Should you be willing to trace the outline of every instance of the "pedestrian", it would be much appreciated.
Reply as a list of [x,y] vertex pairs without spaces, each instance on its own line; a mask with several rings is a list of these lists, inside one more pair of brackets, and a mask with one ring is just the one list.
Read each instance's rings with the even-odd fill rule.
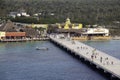
[[108,57],[106,57],[105,60],[108,60]]
[[113,65],[113,61],[111,61],[112,66]]
[[96,58],[97,58],[96,54],[95,57]]
[[107,66],[109,63],[109,61],[107,61]]
[[92,61],[94,56],[92,55],[91,55],[91,56]]
[[75,44],[74,40],[73,42],[72,40],[72,44]]
[[82,50],[82,45],[81,48]]
[[88,54],[88,52],[85,53]]
[[102,64],[102,57],[100,57],[100,61]]

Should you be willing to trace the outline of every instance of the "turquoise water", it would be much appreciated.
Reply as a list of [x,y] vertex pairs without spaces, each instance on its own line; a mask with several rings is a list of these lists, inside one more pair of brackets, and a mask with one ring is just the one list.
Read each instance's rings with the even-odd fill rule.
[[100,50],[104,52],[117,58],[120,59],[120,40],[111,40],[109,41],[89,41],[83,42],[86,44]]
[[[106,78],[101,75],[100,74],[76,59],[69,55],[64,51],[54,45],[48,41],[38,41],[34,42],[27,42],[19,43],[21,42],[7,43],[0,43],[0,80],[107,80]],[[120,51],[119,47],[120,45],[117,46],[116,44],[120,43],[120,41],[112,41],[108,42],[84,42],[87,44],[92,46],[97,47],[111,53],[108,53],[113,55],[113,51],[115,56],[119,58],[120,57],[118,52]],[[48,47],[49,49],[48,51],[36,50],[35,48],[37,47]],[[104,46],[102,45],[103,43],[104,45]],[[111,47],[110,45],[111,43]],[[113,46],[115,47],[112,47]]]

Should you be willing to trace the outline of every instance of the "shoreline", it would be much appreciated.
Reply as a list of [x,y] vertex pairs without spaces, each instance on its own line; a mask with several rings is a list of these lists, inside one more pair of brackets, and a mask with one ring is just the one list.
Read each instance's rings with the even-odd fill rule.
[[120,40],[120,36],[112,36],[112,40]]
[[[0,40],[0,42],[26,42],[26,41],[46,41],[50,39],[47,37],[47,38],[32,38],[32,39],[28,39],[27,37],[26,39],[2,39],[2,40]],[[120,40],[120,36],[112,36],[110,40]],[[85,41],[104,41],[104,40],[85,40]],[[83,39],[82,41],[84,41]],[[106,40],[105,40],[106,41]]]
[[34,38],[32,39],[6,39],[0,40],[0,42],[20,42],[33,41],[45,41],[50,39],[48,38]]

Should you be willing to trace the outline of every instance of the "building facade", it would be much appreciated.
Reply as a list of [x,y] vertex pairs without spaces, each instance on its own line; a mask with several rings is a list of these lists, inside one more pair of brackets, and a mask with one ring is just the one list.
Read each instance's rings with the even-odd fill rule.
[[0,39],[4,39],[5,37],[5,32],[0,31]]
[[5,38],[8,39],[21,39],[26,37],[26,33],[24,32],[6,32],[5,34]]

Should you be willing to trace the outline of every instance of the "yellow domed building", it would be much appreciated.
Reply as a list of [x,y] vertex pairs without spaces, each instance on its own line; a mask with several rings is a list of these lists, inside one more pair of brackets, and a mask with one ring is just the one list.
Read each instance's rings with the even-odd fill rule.
[[80,29],[84,26],[81,24],[72,24],[69,18],[67,18],[65,23],[63,24],[58,24],[58,28],[61,29],[67,30],[76,29]]
[[75,40],[85,40],[83,41],[88,40],[110,40],[109,31],[108,29],[101,27],[98,26],[94,28],[89,28],[91,27],[87,28],[83,28],[83,25],[81,23],[77,24],[73,23],[75,24],[72,24],[69,18],[67,18],[65,23],[61,24],[57,24],[58,27],[57,32],[60,33],[61,33],[67,36],[69,34],[72,39]]
[[67,18],[65,22],[66,23],[61,24],[57,24],[58,27],[57,32],[60,33],[65,34],[63,35],[68,35],[68,33],[69,33],[72,39],[79,40],[87,40],[87,37],[81,35],[81,33],[83,26],[80,22],[79,24],[73,23],[75,24],[71,23],[71,22],[69,18]]

